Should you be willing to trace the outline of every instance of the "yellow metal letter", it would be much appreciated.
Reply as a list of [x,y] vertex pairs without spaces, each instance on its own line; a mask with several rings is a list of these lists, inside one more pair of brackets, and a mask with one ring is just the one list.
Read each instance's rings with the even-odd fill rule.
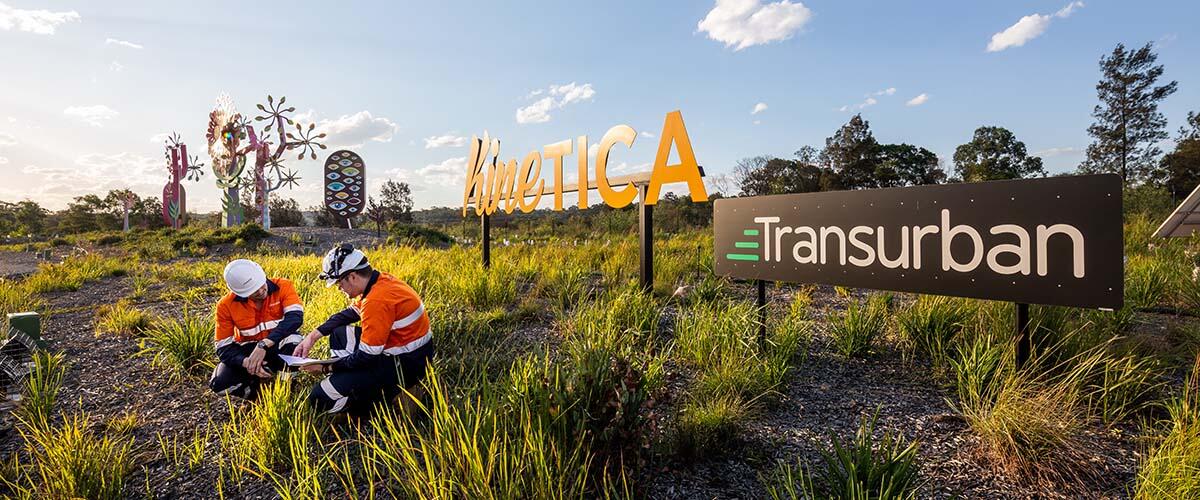
[[[706,192],[684,123],[680,111],[676,110],[667,114],[662,132],[660,141],[647,192],[647,199],[642,202],[653,206],[659,198],[660,189],[663,184],[678,182],[687,182],[693,202],[704,202],[708,200]],[[667,165],[672,142],[674,143],[680,159],[680,165]]]
[[609,153],[615,143],[620,142],[631,148],[636,138],[636,131],[627,125],[618,125],[609,129],[603,137],[597,154],[595,170],[597,188],[603,200],[610,206],[614,208],[622,208],[630,204],[637,195],[637,188],[631,181],[620,191],[614,190],[609,184],[606,172]]
[[516,195],[520,193],[514,193],[515,181],[517,170],[517,161],[515,158],[509,160],[505,165],[504,170],[504,174],[501,180],[502,186],[500,194],[504,201],[504,210],[506,214],[511,214],[517,206],[517,202]]
[[563,172],[564,157],[572,153],[572,143],[569,139],[560,142],[544,146],[546,159],[553,160],[554,186],[554,203],[553,210],[560,212],[563,208],[562,204]]
[[481,141],[476,135],[472,137],[470,153],[466,167],[466,184],[464,192],[462,215],[466,218],[468,207],[468,201],[473,193],[476,198],[476,215],[482,215],[485,180],[483,173],[483,167],[486,160],[487,150],[484,144],[489,144],[489,139],[486,133]]
[[588,195],[589,184],[587,168],[588,164],[588,142],[586,136],[579,136],[577,140],[578,145],[576,153],[577,154],[578,176],[578,208],[583,209],[588,208]]
[[[517,178],[519,183],[517,193],[520,210],[524,213],[528,213],[536,209],[541,199],[545,181],[541,177],[542,156],[539,151],[532,151],[523,159],[520,174]],[[526,203],[526,196],[533,196],[532,202]],[[532,181],[536,179],[536,184]]]

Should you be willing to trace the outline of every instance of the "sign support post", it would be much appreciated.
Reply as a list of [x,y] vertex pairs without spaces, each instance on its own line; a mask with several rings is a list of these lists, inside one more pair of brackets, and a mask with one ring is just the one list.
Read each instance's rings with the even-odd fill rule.
[[647,196],[648,184],[643,184],[638,187],[639,195],[639,208],[640,274],[640,282],[644,291],[648,293],[653,291],[653,205],[647,204]]
[[490,245],[491,241],[490,234],[490,216],[486,213],[481,216],[481,230],[482,236],[481,240],[482,250],[482,262],[484,269],[490,269]]
[[1015,331],[1017,339],[1016,364],[1018,368],[1023,366],[1029,358],[1032,348],[1032,342],[1029,330],[1030,315],[1029,312],[1029,304],[1025,303],[1015,303],[1016,309],[1016,314]]

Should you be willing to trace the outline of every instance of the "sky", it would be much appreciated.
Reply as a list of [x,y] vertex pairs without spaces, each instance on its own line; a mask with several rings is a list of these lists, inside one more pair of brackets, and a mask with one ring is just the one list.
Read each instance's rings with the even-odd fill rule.
[[[951,170],[953,150],[982,125],[1010,128],[1055,173],[1073,170],[1083,158],[1099,74],[1098,61],[1120,42],[1132,47],[1154,42],[1167,80],[1178,80],[1180,89],[1161,105],[1173,136],[1189,111],[1200,111],[1200,35],[1194,28],[1200,1],[959,1],[863,2],[852,1],[460,2],[266,2],[60,1],[0,0],[0,201],[34,200],[51,209],[63,209],[74,197],[128,187],[143,196],[160,196],[167,176],[162,138],[175,131],[207,165],[205,130],[218,95],[228,94],[242,113],[253,117],[268,95],[285,96],[301,123],[315,123],[330,147],[315,160],[288,158],[284,165],[300,172],[299,188],[276,192],[307,207],[320,202],[324,156],[348,148],[364,157],[369,192],[390,178],[411,184],[416,208],[461,205],[468,140],[486,133],[501,140],[501,159],[518,158],[549,144],[584,135],[595,145],[609,128],[623,123],[640,132],[632,148],[616,147],[610,160],[610,174],[649,170],[666,114],[680,109],[699,163],[714,186],[742,158],[764,154],[787,157],[804,145],[818,146],[855,113],[862,113],[879,142],[916,144],[934,151]],[[185,182],[190,211],[216,211],[221,198],[208,167],[200,182]]]

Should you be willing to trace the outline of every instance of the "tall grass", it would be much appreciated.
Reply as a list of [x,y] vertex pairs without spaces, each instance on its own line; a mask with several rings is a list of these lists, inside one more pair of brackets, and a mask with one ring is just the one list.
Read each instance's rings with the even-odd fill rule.
[[36,351],[33,356],[33,368],[26,382],[17,416],[29,427],[48,428],[51,422],[54,408],[68,365],[62,353],[51,353],[47,351]]
[[1138,474],[1135,498],[1142,499],[1173,498],[1195,498],[1200,496],[1200,355],[1198,355],[1190,375],[1179,396],[1168,403],[1170,418],[1166,434],[1153,450],[1146,455]]
[[912,353],[929,359],[936,373],[943,374],[949,369],[955,341],[974,315],[976,310],[972,302],[966,300],[937,296],[920,296],[897,315],[897,330],[901,340]]
[[137,335],[145,331],[151,326],[152,318],[147,312],[133,307],[128,301],[120,300],[115,303],[102,306],[96,310],[95,317],[96,335],[108,334],[119,335]]
[[892,298],[890,294],[873,294],[865,301],[852,301],[842,315],[831,323],[828,328],[835,350],[846,357],[864,357],[871,351],[877,338],[885,332]]
[[306,391],[297,390],[289,380],[278,379],[264,386],[260,398],[252,405],[230,405],[229,420],[217,430],[221,455],[222,475],[240,484],[247,475],[269,480],[283,496],[309,498],[319,497],[323,490],[320,471],[324,468],[324,445],[318,427],[319,420],[306,399]]
[[70,291],[77,290],[86,282],[110,276],[118,276],[126,274],[129,270],[121,259],[90,254],[82,257],[71,257],[58,264],[40,264],[37,272],[27,278],[24,282],[26,290],[30,293],[39,293],[57,291]]
[[34,492],[34,496],[50,498],[70,498],[111,499],[122,498],[126,475],[134,469],[133,440],[130,436],[101,434],[93,430],[93,425],[85,415],[67,416],[60,427],[23,426],[19,428],[32,464],[26,474],[24,490]]
[[[375,438],[363,442],[367,455],[384,477],[396,479],[388,482],[388,488],[406,498],[438,499],[443,498],[576,498],[584,496],[592,479],[590,473],[590,459],[583,440],[564,443],[548,438],[547,431],[532,414],[531,408],[520,401],[503,411],[492,393],[454,401],[432,373],[427,384],[432,403],[416,415],[385,412],[372,419],[371,426]],[[419,426],[418,421],[426,418],[428,423]]]
[[191,374],[203,368],[210,368],[215,365],[215,353],[213,344],[215,321],[212,316],[197,316],[189,314],[185,307],[182,318],[173,318],[163,319],[144,332],[145,336],[140,342],[141,348],[138,354],[151,356],[154,365],[168,369],[175,376]]
[[34,368],[26,383],[23,399],[17,413],[17,430],[23,441],[29,464],[15,468],[16,477],[5,478],[4,483],[19,496],[45,498],[89,498],[104,499],[121,498],[125,477],[133,468],[132,438],[128,436],[129,425],[108,425],[108,432],[100,433],[84,413],[66,416],[58,426],[53,417],[53,410],[67,367],[61,354],[52,354],[42,351],[34,354]]

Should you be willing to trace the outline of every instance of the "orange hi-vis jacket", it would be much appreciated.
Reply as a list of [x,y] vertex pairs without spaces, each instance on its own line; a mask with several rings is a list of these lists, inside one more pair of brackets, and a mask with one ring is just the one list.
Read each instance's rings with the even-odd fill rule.
[[267,281],[268,294],[260,307],[252,300],[229,293],[218,302],[216,312],[215,347],[221,360],[240,357],[229,353],[240,350],[233,348],[248,343],[255,343],[265,338],[270,338],[277,346],[282,343],[289,337],[296,335],[295,341],[299,341],[297,331],[303,322],[303,307],[294,286],[290,280],[280,278]]
[[369,361],[381,355],[397,355],[413,351],[429,342],[432,337],[431,324],[420,297],[408,284],[389,274],[375,271],[362,295],[352,300],[349,308],[335,315],[317,329],[326,335],[337,333],[338,329],[356,321],[360,322],[362,330],[356,351],[347,353],[331,367],[335,371],[350,370],[363,366]]

